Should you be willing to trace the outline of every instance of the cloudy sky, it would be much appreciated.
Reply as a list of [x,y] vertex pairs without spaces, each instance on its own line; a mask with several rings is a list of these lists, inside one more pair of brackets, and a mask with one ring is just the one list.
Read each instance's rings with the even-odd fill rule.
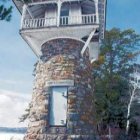
[[[19,32],[20,22],[20,15],[16,8],[14,6],[11,1],[10,5],[11,4],[14,7],[12,21],[7,23],[8,22],[4,22],[0,21],[0,126],[7,126],[12,127],[23,126],[26,124],[20,124],[18,123],[18,119],[24,112],[24,110],[29,102],[31,98],[33,78],[32,73],[34,67],[33,66],[37,60],[36,56],[33,53],[28,46],[20,36],[18,32]],[[107,29],[109,29],[113,27],[118,27],[122,29],[132,28],[136,30],[137,33],[140,33],[140,14],[139,16],[140,10],[140,0],[108,0],[107,11]]]
[[19,118],[23,115],[25,108],[29,107],[28,106],[29,101],[30,99],[30,95],[28,94],[25,95],[24,93],[19,93],[11,91],[5,90],[1,90],[0,88],[0,126],[3,127],[15,127],[26,126],[26,123],[19,123]]

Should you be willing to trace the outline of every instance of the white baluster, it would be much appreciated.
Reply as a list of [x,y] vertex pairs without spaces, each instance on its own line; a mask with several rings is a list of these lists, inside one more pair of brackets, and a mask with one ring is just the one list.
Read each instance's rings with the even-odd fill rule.
[[51,18],[49,18],[48,21],[48,26],[52,25],[51,24]]
[[35,19],[35,28],[37,28],[37,19]]
[[41,27],[41,19],[39,19],[39,27]]
[[35,19],[33,19],[33,28],[35,28]]
[[98,22],[97,21],[97,18],[95,14],[94,16],[94,23]]
[[44,22],[44,27],[47,26],[47,19],[45,17]]
[[29,19],[29,28],[31,28],[31,21],[33,20]]
[[31,18],[31,28],[33,28],[33,20]]
[[44,27],[44,19],[42,19],[42,27]]
[[64,17],[62,17],[62,25],[64,25]]
[[25,25],[25,19],[24,19],[22,24],[22,28],[26,28]]
[[62,24],[63,22],[63,26],[64,24],[64,16],[62,21],[63,21]]
[[94,23],[94,15],[92,15],[92,23]]
[[53,24],[52,18],[50,18],[50,22],[51,20],[50,25],[51,27]]
[[33,19],[31,19],[31,28],[33,28]]
[[30,19],[28,19],[28,28],[30,28]]
[[69,24],[72,24],[72,18],[73,17],[69,16]]
[[84,25],[85,23],[85,16],[82,16],[82,19]]
[[90,14],[89,19],[89,24],[91,24],[91,20],[92,16]]
[[26,19],[26,28],[28,28],[28,19]]
[[64,24],[66,25],[67,24],[66,21],[67,20],[65,16],[64,20],[65,19],[64,21],[66,22]]
[[27,28],[29,28],[29,19],[26,20]]

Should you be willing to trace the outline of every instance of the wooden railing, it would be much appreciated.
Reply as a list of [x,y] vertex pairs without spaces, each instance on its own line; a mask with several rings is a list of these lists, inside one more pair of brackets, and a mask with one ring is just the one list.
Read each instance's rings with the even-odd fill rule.
[[[92,15],[88,15],[74,16],[66,16],[60,17],[59,23],[59,26],[62,26],[77,25],[92,24],[96,24],[97,23],[96,19],[96,15],[94,14],[90,14]],[[58,20],[57,22],[57,17],[50,17],[52,18],[47,18],[31,19],[24,19],[22,25],[22,29],[31,28],[39,28],[46,27],[57,26],[58,24],[57,25]]]

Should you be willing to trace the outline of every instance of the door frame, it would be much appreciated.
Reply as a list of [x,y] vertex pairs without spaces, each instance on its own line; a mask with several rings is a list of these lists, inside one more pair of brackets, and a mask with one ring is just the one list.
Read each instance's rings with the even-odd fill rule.
[[[49,95],[49,110],[48,108],[49,115],[48,115],[49,117],[48,121],[49,119],[49,126],[52,127],[66,127],[67,125],[68,119],[67,121],[68,110],[68,86],[52,86],[51,89],[51,93]],[[50,122],[51,115],[50,111],[51,109],[51,104],[50,104],[52,96],[53,88],[55,87],[56,88],[60,87],[65,88],[67,89],[67,103],[66,116],[66,121],[65,125],[51,125]]]

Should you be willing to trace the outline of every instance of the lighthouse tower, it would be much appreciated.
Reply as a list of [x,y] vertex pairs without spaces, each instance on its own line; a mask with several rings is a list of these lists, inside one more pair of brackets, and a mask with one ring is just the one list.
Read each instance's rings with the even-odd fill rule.
[[94,115],[93,90],[92,86],[93,82],[91,77],[92,63],[98,59],[100,40],[104,38],[106,0],[12,0],[15,4],[22,16],[21,23],[20,34],[30,47],[38,58],[38,62],[35,68],[35,78],[29,116],[29,123],[27,132],[24,139],[27,140],[93,140],[96,132],[94,120]]

